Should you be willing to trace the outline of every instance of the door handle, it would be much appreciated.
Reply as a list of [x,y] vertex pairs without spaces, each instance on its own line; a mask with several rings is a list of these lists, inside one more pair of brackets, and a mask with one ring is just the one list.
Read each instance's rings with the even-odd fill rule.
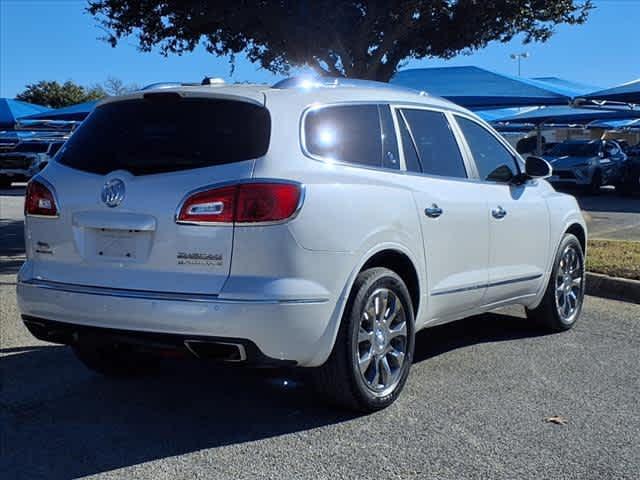
[[507,213],[507,211],[501,206],[497,206],[496,208],[492,209],[492,216],[497,219],[501,219],[505,217]]
[[434,203],[429,207],[425,209],[425,215],[431,218],[436,218],[443,214],[443,209],[439,207],[438,206],[438,205]]

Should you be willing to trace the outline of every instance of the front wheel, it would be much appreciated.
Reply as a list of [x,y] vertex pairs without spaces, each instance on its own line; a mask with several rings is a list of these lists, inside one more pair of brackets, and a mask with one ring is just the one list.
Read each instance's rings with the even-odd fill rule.
[[574,235],[567,233],[563,237],[555,259],[553,269],[543,298],[539,306],[532,310],[527,309],[527,317],[545,326],[550,330],[556,332],[567,330],[573,327],[580,315],[583,305],[585,281],[585,269],[583,249],[579,241]]
[[377,267],[359,273],[352,290],[331,355],[325,364],[316,371],[313,378],[317,389],[331,401],[349,409],[365,412],[375,411],[389,406],[399,395],[407,379],[412,361],[415,341],[414,314],[409,292],[403,280],[392,270]]

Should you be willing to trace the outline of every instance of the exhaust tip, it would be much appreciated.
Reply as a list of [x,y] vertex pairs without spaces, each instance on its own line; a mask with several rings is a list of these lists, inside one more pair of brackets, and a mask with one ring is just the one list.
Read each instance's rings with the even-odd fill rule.
[[184,345],[196,358],[226,362],[242,362],[247,360],[246,350],[243,344],[239,343],[196,340],[185,340]]

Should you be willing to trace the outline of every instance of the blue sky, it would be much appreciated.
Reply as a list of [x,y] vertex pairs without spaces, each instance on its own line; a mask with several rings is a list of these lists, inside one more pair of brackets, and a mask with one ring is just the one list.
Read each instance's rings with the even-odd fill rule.
[[[159,81],[198,81],[206,74],[236,81],[273,82],[279,78],[241,58],[237,59],[235,74],[231,78],[228,59],[215,57],[200,49],[188,54],[166,58],[155,52],[145,53],[137,51],[133,37],[122,42],[114,49],[98,38],[104,33],[97,27],[95,20],[84,12],[85,0],[0,0],[0,97],[13,97],[29,83],[45,80],[72,80],[85,86],[104,81],[109,76],[117,77],[128,83],[143,85]],[[608,87],[640,77],[640,59],[638,33],[640,26],[640,0],[599,0],[587,23],[581,26],[558,26],[556,35],[546,43],[523,46],[519,38],[507,44],[493,43],[483,50],[468,56],[460,56],[448,61],[432,59],[410,61],[406,67],[452,66],[473,65],[504,73],[516,74],[517,63],[508,57],[510,53],[526,51],[531,56],[522,63],[522,76],[556,76],[601,87]]]

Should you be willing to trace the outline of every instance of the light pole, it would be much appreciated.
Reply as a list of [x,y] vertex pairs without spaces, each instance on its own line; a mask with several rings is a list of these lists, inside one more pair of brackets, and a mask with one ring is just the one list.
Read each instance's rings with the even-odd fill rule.
[[511,59],[516,60],[517,58],[518,66],[518,75],[520,78],[521,74],[521,60],[527,58],[531,55],[527,52],[523,52],[521,53],[515,54],[511,54],[510,57]]

